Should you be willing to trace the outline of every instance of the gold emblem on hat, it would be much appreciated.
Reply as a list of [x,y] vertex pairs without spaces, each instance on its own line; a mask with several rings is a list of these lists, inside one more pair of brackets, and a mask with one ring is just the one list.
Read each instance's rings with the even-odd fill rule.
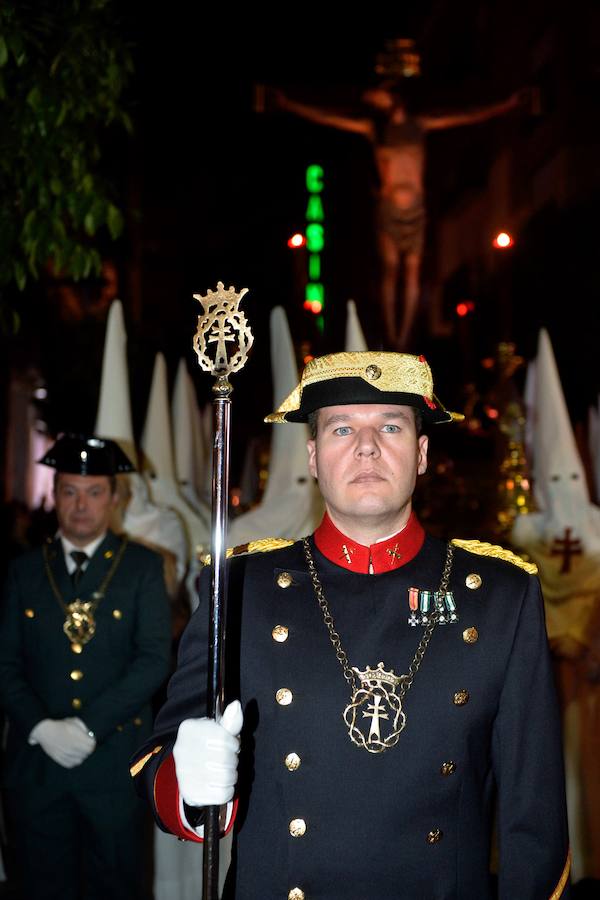
[[365,373],[366,377],[370,380],[376,380],[380,378],[382,374],[380,367],[374,364],[366,366]]

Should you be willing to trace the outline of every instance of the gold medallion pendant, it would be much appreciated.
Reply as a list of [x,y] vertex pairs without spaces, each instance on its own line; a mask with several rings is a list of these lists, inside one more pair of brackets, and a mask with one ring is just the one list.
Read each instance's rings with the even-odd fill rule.
[[96,625],[94,616],[95,601],[83,602],[79,598],[66,606],[65,612],[67,613],[63,628],[64,632],[73,644],[85,645],[94,636],[96,629]]
[[[396,676],[392,670],[386,671],[381,661],[375,670],[368,667],[364,672],[353,666],[353,670],[360,680],[360,687],[353,693],[350,704],[345,708],[343,716],[348,728],[349,736],[353,743],[371,753],[381,753],[396,745],[406,722],[406,716],[402,709],[401,698],[395,693],[397,686],[408,679],[407,675]],[[357,723],[357,718],[371,720],[368,732],[361,730]]]

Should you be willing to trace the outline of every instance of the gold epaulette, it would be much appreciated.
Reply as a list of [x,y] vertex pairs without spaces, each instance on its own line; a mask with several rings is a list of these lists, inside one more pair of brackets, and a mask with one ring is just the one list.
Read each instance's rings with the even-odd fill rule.
[[[290,546],[296,541],[290,539],[270,538],[266,538],[248,542],[226,550],[226,558],[252,553],[261,552],[266,552]],[[211,565],[211,555],[207,554],[200,559],[203,565]]]
[[489,556],[509,562],[517,566],[525,571],[529,574],[535,575],[538,571],[538,567],[533,563],[528,562],[518,555],[498,545],[493,545],[489,543],[476,540],[470,540],[452,539],[451,543],[455,546],[478,555]]

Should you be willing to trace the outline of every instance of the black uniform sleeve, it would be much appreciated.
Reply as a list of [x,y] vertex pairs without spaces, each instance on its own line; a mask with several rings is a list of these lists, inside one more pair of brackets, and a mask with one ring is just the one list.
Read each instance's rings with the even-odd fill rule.
[[530,576],[527,581],[493,732],[492,756],[498,790],[499,896],[503,900],[533,900],[568,896],[568,839],[560,717],[546,633],[543,602],[538,579]]

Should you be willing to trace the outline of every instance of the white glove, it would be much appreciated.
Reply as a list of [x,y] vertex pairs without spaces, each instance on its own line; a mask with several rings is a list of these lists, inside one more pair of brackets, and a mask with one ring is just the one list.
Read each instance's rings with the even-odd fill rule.
[[79,765],[93,752],[96,746],[96,740],[90,736],[85,725],[77,718],[68,718],[61,720],[47,719],[40,721],[32,730],[27,741],[31,744],[39,744],[44,752],[55,762],[65,768],[69,769]]
[[243,723],[243,716],[240,702],[236,699],[226,707],[219,722],[208,718],[187,719],[180,724],[173,750],[177,779],[181,796],[188,805],[196,807],[225,804],[232,799],[237,778],[238,753],[240,745],[239,736]]

